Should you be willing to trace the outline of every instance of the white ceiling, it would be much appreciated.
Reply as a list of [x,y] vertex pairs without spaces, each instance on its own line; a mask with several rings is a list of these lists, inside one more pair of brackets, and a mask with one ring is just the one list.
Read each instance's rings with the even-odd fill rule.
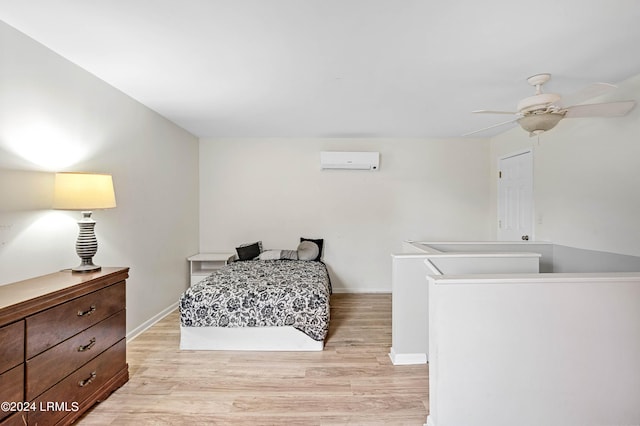
[[[530,1],[506,0],[118,0],[0,0],[0,19],[11,25],[198,136],[205,137],[452,137],[505,120],[505,116],[472,115],[474,109],[514,110],[518,100],[534,93],[525,80],[531,75],[545,71],[554,75],[545,90],[568,95],[593,82],[619,82],[640,72],[640,0],[544,0]],[[501,128],[476,135],[487,136],[506,130]]]

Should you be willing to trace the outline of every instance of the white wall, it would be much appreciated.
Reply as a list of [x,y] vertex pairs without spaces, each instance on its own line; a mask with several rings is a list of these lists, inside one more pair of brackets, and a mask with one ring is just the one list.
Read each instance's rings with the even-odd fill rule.
[[[390,352],[390,357],[394,365],[426,363],[430,356],[429,339],[430,328],[428,307],[430,296],[426,276],[452,275],[457,276],[467,274],[528,274],[539,273],[540,253],[517,251],[510,252],[505,249],[516,244],[444,244],[440,243],[437,248],[426,243],[415,244],[402,243],[406,253],[392,255],[392,346]],[[467,252],[464,248],[473,246],[475,248]],[[424,251],[419,254],[420,247],[424,247]],[[442,248],[453,248],[439,252]],[[462,249],[455,250],[455,245]]]
[[[300,236],[325,239],[325,261],[330,269],[333,286],[341,292],[391,291],[390,253],[400,251],[403,239],[455,240],[481,240],[490,238],[490,228],[488,179],[489,145],[487,140],[452,139],[448,140],[395,139],[201,139],[200,144],[200,251],[231,251],[240,243],[262,240],[266,248],[295,249]],[[380,170],[375,172],[340,170],[320,171],[319,157],[322,150],[361,151],[379,151],[381,155]]]
[[393,365],[423,364],[428,362],[428,336],[429,332],[428,321],[428,288],[426,277],[431,271],[427,268],[425,255],[417,253],[392,255],[392,344],[389,355]]
[[636,425],[640,420],[640,291],[640,274],[636,273],[607,274],[479,275],[430,277],[429,282],[429,426],[501,426],[556,425],[569,426]]
[[[537,138],[530,138],[526,132],[517,128],[491,139],[491,198],[492,218],[496,217],[497,158],[524,148],[533,147],[534,162],[535,238],[566,246],[640,256],[640,219],[640,145],[638,137],[640,133],[640,108],[636,107],[628,116],[617,118],[599,118],[565,119],[555,128]],[[640,100],[640,74],[619,84],[616,92],[588,103],[631,99]],[[496,235],[494,220],[492,235]]]
[[198,251],[198,145],[197,138],[95,77],[0,21],[0,285],[74,266],[80,262],[74,250],[79,212],[50,211],[54,171],[84,171],[112,173],[118,208],[94,212],[99,249],[94,261],[103,266],[131,266],[127,292],[127,324],[129,332],[175,302],[188,282],[188,269],[185,257]]

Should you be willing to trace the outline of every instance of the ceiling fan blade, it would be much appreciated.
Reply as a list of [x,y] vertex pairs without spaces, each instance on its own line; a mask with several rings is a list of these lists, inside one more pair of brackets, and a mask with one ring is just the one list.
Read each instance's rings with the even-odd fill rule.
[[561,107],[583,103],[584,102],[595,97],[599,96],[616,89],[618,86],[606,83],[593,83],[574,93],[562,97],[556,104]]
[[463,134],[462,136],[467,136],[485,131],[494,128],[509,124],[514,123],[520,118],[516,117],[511,120],[495,124],[491,126],[487,127],[477,130]]
[[625,115],[635,106],[636,102],[634,101],[622,101],[618,102],[614,102],[578,105],[568,107],[566,110],[565,118],[599,117],[616,117]]
[[471,112],[473,113],[482,114],[516,114],[516,112],[503,111],[487,110],[475,110]]

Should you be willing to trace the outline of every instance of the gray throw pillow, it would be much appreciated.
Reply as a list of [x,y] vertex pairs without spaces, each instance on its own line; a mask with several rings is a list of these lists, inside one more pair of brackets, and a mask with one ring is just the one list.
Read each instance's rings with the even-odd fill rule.
[[317,244],[313,242],[309,241],[302,241],[297,248],[298,260],[307,260],[309,261],[314,260],[318,257],[319,252],[319,248]]

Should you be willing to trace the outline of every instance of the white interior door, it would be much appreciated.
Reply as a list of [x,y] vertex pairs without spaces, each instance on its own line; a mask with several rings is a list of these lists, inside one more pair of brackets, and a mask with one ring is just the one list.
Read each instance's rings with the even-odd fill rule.
[[506,157],[499,160],[498,199],[498,225],[497,240],[502,241],[512,241],[533,240],[533,163],[531,150],[525,152]]

